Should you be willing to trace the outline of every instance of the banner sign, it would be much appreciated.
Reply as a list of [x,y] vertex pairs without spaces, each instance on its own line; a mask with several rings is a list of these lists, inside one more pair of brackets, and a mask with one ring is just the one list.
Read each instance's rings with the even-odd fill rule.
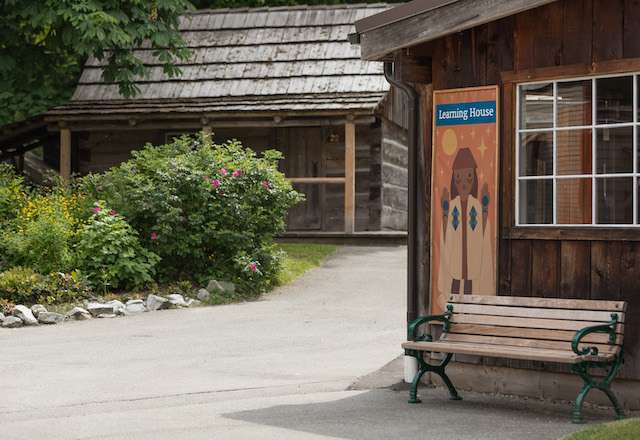
[[442,314],[450,294],[496,295],[497,206],[498,202],[498,86],[476,88],[434,91],[434,119],[433,142],[431,252],[432,269],[431,314]]

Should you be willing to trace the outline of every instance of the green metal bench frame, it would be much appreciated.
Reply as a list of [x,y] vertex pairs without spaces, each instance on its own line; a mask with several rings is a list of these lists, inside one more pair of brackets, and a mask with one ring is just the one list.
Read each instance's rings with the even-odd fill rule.
[[[610,385],[615,378],[623,362],[624,347],[622,343],[620,353],[612,362],[602,362],[586,361],[570,365],[571,370],[581,375],[584,385],[575,401],[572,423],[583,423],[581,412],[584,399],[588,392],[594,388],[601,390],[605,393],[611,402],[616,412],[616,420],[625,419],[624,411],[611,389]],[[416,358],[420,367],[411,384],[409,403],[420,403],[421,401],[417,396],[417,391],[420,380],[426,372],[436,373],[443,381],[450,393],[450,400],[462,400],[446,373],[445,369],[454,353],[445,353],[444,359],[437,365],[431,365],[424,360],[425,351],[405,349],[405,354]],[[581,356],[598,355],[598,347],[589,347],[579,348],[582,339],[588,334],[600,332],[609,334],[609,343],[614,344],[616,336],[616,326],[618,322],[618,314],[611,313],[612,320],[608,324],[589,326],[578,331],[573,338],[571,346],[574,353]],[[444,323],[443,334],[449,333],[451,323],[449,319],[453,312],[453,306],[449,304],[445,313],[441,315],[429,315],[418,318],[408,327],[408,341],[433,341],[432,334],[422,334],[416,335],[418,329],[421,325],[432,322],[440,322]],[[611,370],[603,380],[596,380],[588,373],[591,368],[606,368]]]

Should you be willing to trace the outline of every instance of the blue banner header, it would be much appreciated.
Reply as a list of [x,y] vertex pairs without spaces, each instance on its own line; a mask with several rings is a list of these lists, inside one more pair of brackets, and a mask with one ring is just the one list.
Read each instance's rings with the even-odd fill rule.
[[460,125],[492,123],[496,123],[496,101],[484,101],[480,102],[463,103],[449,104],[436,105],[436,126]]

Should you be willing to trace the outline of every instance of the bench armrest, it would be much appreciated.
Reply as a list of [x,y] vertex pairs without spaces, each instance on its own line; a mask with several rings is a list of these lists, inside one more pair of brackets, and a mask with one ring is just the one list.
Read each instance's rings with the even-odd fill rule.
[[589,334],[599,332],[609,334],[608,344],[614,344],[616,340],[616,326],[618,322],[618,315],[612,312],[611,316],[612,320],[607,324],[586,327],[578,331],[575,335],[572,341],[572,350],[579,355],[585,355],[589,354],[594,355],[598,354],[598,347],[588,346],[581,349],[580,350],[579,345],[583,337]]
[[452,305],[447,305],[447,310],[444,314],[440,315],[429,315],[421,317],[417,319],[409,326],[408,331],[408,341],[432,341],[433,339],[430,334],[426,334],[416,335],[416,332],[419,326],[426,323],[434,321],[439,321],[444,323],[443,331],[448,332],[450,327],[449,316],[453,313],[453,309]]

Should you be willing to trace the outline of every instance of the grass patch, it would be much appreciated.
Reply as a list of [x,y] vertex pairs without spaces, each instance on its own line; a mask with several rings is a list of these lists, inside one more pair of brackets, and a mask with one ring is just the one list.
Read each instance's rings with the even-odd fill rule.
[[613,422],[596,425],[563,438],[563,440],[633,440],[640,439],[640,418],[633,418]]
[[284,259],[280,273],[278,275],[277,285],[284,285],[289,284],[296,278],[311,268],[319,266],[322,260],[333,255],[340,245],[320,244],[294,243],[276,243],[278,249],[284,251],[287,255]]

